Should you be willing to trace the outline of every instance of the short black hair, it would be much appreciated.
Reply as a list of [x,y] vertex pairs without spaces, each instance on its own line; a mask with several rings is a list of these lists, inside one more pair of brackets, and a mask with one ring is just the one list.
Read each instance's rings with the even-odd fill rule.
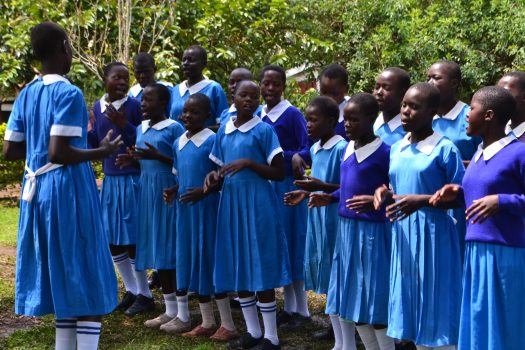
[[397,78],[398,83],[399,87],[401,90],[406,92],[410,86],[411,82],[410,76],[407,71],[401,68],[397,67],[388,67],[382,72],[390,72],[394,74]]
[[31,29],[31,44],[33,52],[33,56],[38,60],[42,61],[57,52],[68,38],[64,28],[53,22],[45,22],[38,24]]
[[112,68],[121,66],[127,69],[128,69],[127,65],[121,62],[116,61],[108,64],[103,68],[103,75],[105,79],[110,73],[112,69]]
[[240,81],[236,84],[235,89],[233,94],[234,96],[238,93],[237,92],[242,85],[249,83],[255,85],[259,91],[260,94],[260,90],[259,85],[252,80],[245,79]]
[[280,74],[281,76],[281,80],[285,86],[286,82],[286,73],[284,69],[280,66],[271,64],[272,65],[268,65],[264,66],[260,73],[259,78],[260,81],[262,81],[265,73],[269,71],[274,71]]
[[168,104],[171,98],[170,90],[164,85],[159,83],[153,83],[148,85],[145,87],[153,89],[157,95],[160,101],[164,101]]
[[191,46],[187,47],[185,51],[192,50],[192,51],[196,51],[199,58],[200,58],[204,61],[203,62],[207,63],[207,51],[202,46],[198,45],[193,45]]
[[195,101],[198,105],[204,109],[205,114],[210,114],[211,112],[211,103],[209,97],[201,93],[196,93],[194,94],[189,96],[188,101],[187,99],[186,103],[191,100],[191,101]]
[[144,52],[140,52],[133,57],[133,64],[144,64],[152,67],[155,69],[156,67],[154,58],[150,53]]
[[511,72],[505,73],[502,78],[505,77],[510,77],[516,79],[519,90],[524,91],[525,89],[525,72],[521,71],[513,71]]
[[253,80],[253,76],[252,72],[248,69],[244,67],[237,67],[231,71],[230,75],[234,73],[235,72],[240,72],[243,76],[247,77],[246,78],[242,80]]
[[462,77],[460,65],[457,63],[453,61],[447,60],[438,60],[432,65],[437,64],[439,64],[447,67],[448,69],[448,73],[449,77],[456,79],[461,82]]
[[340,81],[343,85],[348,86],[348,81],[349,79],[347,70],[341,65],[336,63],[332,63],[324,68],[321,73],[320,75],[320,79],[324,77],[326,77],[330,79],[336,79]]
[[474,94],[473,99],[476,99],[482,106],[485,110],[493,110],[497,119],[501,125],[506,125],[510,119],[516,112],[516,102],[510,91],[498,86],[488,86],[480,89]]
[[353,95],[347,103],[353,103],[359,106],[359,107],[364,114],[374,120],[376,119],[379,113],[379,106],[376,99],[372,94],[368,93],[360,93]]
[[318,96],[309,103],[308,107],[316,108],[323,117],[331,119],[334,121],[334,125],[337,124],[340,112],[338,104],[331,98],[326,96]]
[[410,87],[410,89],[415,89],[423,93],[426,100],[426,103],[429,108],[437,110],[439,106],[440,102],[440,93],[438,89],[433,85],[429,83],[425,82],[421,82],[415,84]]

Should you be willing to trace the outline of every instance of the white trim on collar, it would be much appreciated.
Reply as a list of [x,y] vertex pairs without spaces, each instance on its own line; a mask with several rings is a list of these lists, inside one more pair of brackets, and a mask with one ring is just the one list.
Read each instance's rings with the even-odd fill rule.
[[383,142],[378,136],[375,140],[357,149],[354,148],[355,143],[354,141],[350,141],[347,146],[344,155],[343,160],[347,160],[354,152],[358,163],[360,163],[365,160],[377,150]]
[[338,135],[334,135],[321,146],[320,144],[321,140],[317,141],[313,146],[313,151],[315,155],[319,150],[323,149],[325,150],[329,150],[334,147],[337,143],[341,141],[345,141],[345,140],[342,136]]
[[144,89],[139,85],[141,84],[136,84],[130,88],[130,92],[132,96],[136,98],[141,92]]
[[286,99],[281,101],[269,111],[268,110],[267,104],[264,105],[261,112],[261,118],[267,117],[274,123],[278,120],[283,113],[291,106],[291,103],[287,100]]
[[234,120],[235,122],[236,118],[231,117],[226,124],[225,129],[225,133],[228,134],[232,133],[236,130],[238,130],[243,133],[248,131],[255,127],[258,124],[262,122],[260,118],[254,115],[251,120],[250,120],[242,125],[238,128],[234,125]]
[[508,135],[512,132],[516,138],[518,138],[522,136],[525,132],[525,122],[523,122],[519,125],[513,129],[511,127],[511,122],[510,119],[506,126],[505,131],[506,134]]
[[344,119],[344,108],[349,100],[350,100],[350,96],[345,96],[343,101],[339,104],[339,114],[338,123],[341,123]]
[[157,130],[161,130],[172,124],[176,123],[177,122],[171,119],[166,119],[155,124],[151,126],[150,125],[150,120],[148,119],[141,122],[142,130],[143,135],[149,128],[151,128]]
[[181,97],[185,95],[188,90],[191,96],[196,93],[197,93],[203,89],[207,86],[212,83],[212,81],[208,79],[204,79],[190,87],[187,86],[187,80],[186,80],[179,84],[179,92]]
[[396,115],[396,116],[386,123],[385,122],[384,120],[383,113],[381,112],[374,122],[374,132],[377,132],[378,129],[385,124],[387,124],[388,127],[391,132],[395,130],[402,125],[401,118],[401,114]]
[[236,112],[237,110],[235,106],[235,104],[233,104],[229,107],[228,112],[231,113]]
[[56,74],[48,74],[42,76],[43,84],[46,85],[50,85],[54,83],[62,81],[68,84],[71,84],[68,79],[63,76]]
[[183,149],[189,141],[193,141],[191,142],[198,148],[210,137],[215,134],[213,131],[207,128],[204,128],[204,129],[200,131],[196,134],[189,138],[187,136],[188,131],[184,133],[179,139],[178,147],[179,151]]
[[482,154],[484,160],[487,161],[490,159],[500,151],[506,146],[517,138],[512,134],[506,136],[484,148],[483,149],[483,144],[480,144],[474,156],[474,161],[476,162],[480,159]]
[[[435,132],[423,140],[417,143],[416,148],[418,150],[422,153],[426,154],[428,156],[431,154],[436,146],[443,137],[443,136]],[[400,142],[400,147],[404,147],[410,145],[410,141],[411,133],[407,133],[404,138]]]
[[108,95],[109,94],[104,94],[100,100],[100,103],[101,113],[104,113],[110,103],[113,105],[116,110],[119,110],[124,103],[128,100],[128,95],[123,98],[112,102],[107,101]]
[[448,112],[445,115],[441,116],[440,116],[436,114],[434,117],[434,119],[441,118],[449,120],[456,120],[459,115],[459,114],[466,104],[464,102],[460,101],[458,101],[454,107]]

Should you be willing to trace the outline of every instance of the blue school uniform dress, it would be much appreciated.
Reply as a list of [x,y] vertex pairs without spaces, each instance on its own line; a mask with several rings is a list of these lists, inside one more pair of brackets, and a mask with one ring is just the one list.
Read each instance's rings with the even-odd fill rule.
[[[175,186],[176,178],[172,171],[172,166],[156,160],[140,160],[141,170],[139,192],[139,221],[137,237],[136,270],[153,269],[176,269],[176,206],[166,204],[163,199],[163,190]],[[182,126],[171,119],[167,119],[150,126],[150,120],[145,120],[137,129],[136,147],[147,148],[145,142],[149,143],[161,153],[171,157],[173,143],[183,132]]]
[[389,183],[388,172],[389,166],[390,148],[378,138],[372,142],[355,150],[353,140],[347,145],[341,166],[341,188],[332,194],[338,200],[339,232],[336,241],[327,298],[326,313],[338,315],[345,320],[368,324],[387,324],[388,318],[389,280],[392,227],[385,214],[385,207],[378,211],[358,213],[354,210],[346,208],[346,200],[358,195],[373,195],[376,188]]
[[[305,290],[311,290],[319,294],[327,294],[328,290],[335,242],[339,229],[338,204],[334,203],[327,206],[308,209],[307,232],[305,251]],[[312,170],[311,176],[327,183],[339,184],[340,180],[340,165],[345,149],[347,142],[340,135],[336,135],[326,141],[321,147],[319,140],[311,147]]]
[[[237,110],[234,104],[233,104],[227,109],[223,110],[220,116],[219,120],[217,120],[217,124],[223,125],[232,118],[235,118],[237,115]],[[254,115],[261,116],[262,109],[262,105],[259,105]]]
[[71,146],[83,149],[87,149],[87,127],[88,113],[82,92],[62,76],[51,74],[37,78],[22,90],[16,100],[7,126],[5,140],[13,142],[27,142],[26,169],[20,211],[16,266],[15,309],[17,314],[36,316],[55,314],[56,319],[106,314],[112,311],[118,302],[116,277],[107,239],[101,218],[102,214],[94,175],[89,162],[67,165],[51,164],[47,156],[50,136],[69,136]]
[[[461,287],[461,259],[457,231],[452,217],[443,209],[424,207],[400,221],[395,221],[393,225],[392,253],[391,258],[389,319],[387,335],[393,338],[411,340],[418,345],[433,347],[457,344],[458,336]],[[392,146],[389,173],[391,184],[396,195],[420,194],[433,194],[444,185],[449,183],[460,184],[464,174],[464,169],[459,151],[452,142],[437,133],[433,134],[418,143],[410,144],[410,134]]]
[[507,135],[513,134],[519,141],[524,142],[525,142],[525,122],[522,123],[513,129],[512,127],[511,129],[511,122],[510,120],[506,127],[505,131]]
[[[176,244],[177,260],[176,264],[177,276],[177,289],[182,290],[189,290],[200,295],[210,295],[214,293],[213,280],[213,271],[215,252],[215,242],[219,193],[211,193],[194,204],[177,202],[177,214],[176,221],[177,231]],[[178,178],[179,183],[178,194],[179,198],[192,188],[202,188],[207,174],[212,171],[217,169],[217,165],[209,159],[209,155],[215,141],[215,133],[207,128],[189,138],[184,133],[173,143],[173,172]]]
[[287,100],[282,100],[269,111],[266,104],[262,110],[262,120],[266,123],[273,127],[278,137],[279,142],[284,152],[285,166],[286,175],[284,181],[272,181],[272,185],[277,195],[282,222],[287,239],[288,252],[291,265],[293,281],[300,281],[304,280],[304,258],[306,234],[307,216],[307,205],[306,200],[296,206],[288,206],[284,205],[284,197],[285,193],[300,189],[293,184],[294,180],[291,161],[294,154],[308,149],[308,137],[306,129],[306,122],[302,113]]
[[220,120],[221,114],[224,110],[228,109],[228,105],[225,93],[221,85],[213,80],[205,79],[188,88],[186,80],[175,86],[172,92],[171,103],[170,118],[174,120],[179,121],[182,114],[183,108],[190,95],[197,93],[201,93],[209,97],[211,104],[211,114],[210,118],[207,122],[207,125],[216,125]]
[[399,114],[386,123],[384,120],[383,113],[380,113],[373,125],[375,135],[380,137],[386,144],[391,146],[395,143],[400,140],[404,137],[406,133],[402,127],[401,119],[401,115]]
[[489,195],[497,194],[499,210],[482,223],[468,224],[467,231],[464,270],[459,343],[459,350],[470,350],[523,349],[523,341],[522,336],[525,331],[525,304],[522,299],[525,288],[525,275],[523,269],[525,265],[525,145],[515,139],[514,135],[509,135],[483,149],[481,144],[468,167],[463,181],[464,197],[468,208],[474,201]]
[[[139,85],[141,84],[136,84],[130,88],[130,90],[128,94],[129,96],[134,98],[135,99],[139,102],[141,102],[142,98],[143,88]],[[172,95],[173,85],[172,83],[160,81],[155,82],[163,85],[167,87],[170,92],[170,95]],[[170,112],[171,106],[171,99],[170,101],[167,105],[166,110],[166,115],[164,116],[168,117]]]
[[[224,177],[218,213],[216,241],[214,281],[216,292],[239,291],[262,291],[287,285],[292,282],[286,237],[280,218],[278,199],[269,181],[250,169],[244,169],[233,175]],[[242,158],[248,158],[258,163],[270,165],[274,157],[283,152],[279,144],[277,136],[270,125],[263,123],[259,117],[255,116],[237,129],[232,119],[219,129],[210,157],[220,167]]]
[[136,134],[136,127],[142,122],[142,116],[140,104],[137,100],[127,97],[110,103],[117,109],[124,112],[127,118],[128,122],[123,129],[114,124],[108,117],[106,111],[109,103],[106,93],[100,100],[96,101],[92,111],[95,117],[91,130],[88,134],[88,142],[91,147],[95,148],[99,147],[99,142],[105,137],[109,130],[113,130],[113,137],[122,136],[123,144],[116,153],[102,160],[104,177],[100,194],[104,227],[108,236],[109,243],[113,245],[134,245],[136,241],[136,234],[138,222],[138,195],[140,168],[133,165],[121,168],[115,164],[116,156],[126,152],[126,148],[131,147],[135,144]]
[[345,96],[343,101],[339,104],[339,115],[338,122],[335,129],[335,134],[339,135],[347,140],[346,134],[344,126],[344,108],[349,100],[350,100],[350,96]]

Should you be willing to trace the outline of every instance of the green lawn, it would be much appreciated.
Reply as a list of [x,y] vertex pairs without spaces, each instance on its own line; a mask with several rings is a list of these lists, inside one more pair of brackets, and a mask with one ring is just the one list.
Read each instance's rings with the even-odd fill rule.
[[16,247],[17,232],[19,212],[19,208],[13,207],[0,206],[0,246]]

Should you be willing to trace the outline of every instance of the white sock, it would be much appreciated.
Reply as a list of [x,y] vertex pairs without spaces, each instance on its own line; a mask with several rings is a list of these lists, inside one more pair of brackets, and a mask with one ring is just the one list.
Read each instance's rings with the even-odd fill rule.
[[339,317],[343,341],[343,345],[342,350],[356,350],[355,327],[355,326],[354,322],[349,321],[345,321]]
[[55,350],[73,350],[76,348],[77,336],[76,324],[77,320],[75,319],[62,319],[60,320],[55,320],[56,327],[55,346]]
[[135,270],[135,259],[130,259],[135,278],[137,287],[137,294],[141,294],[146,297],[151,298],[152,298],[152,294],[150,289],[149,288],[148,278],[147,274],[147,270],[145,270],[139,271]]
[[378,344],[380,348],[380,350],[395,350],[395,343],[394,339],[386,335],[387,331],[387,327],[382,329],[374,329],[374,330]]
[[211,328],[215,328],[216,324],[213,313],[213,307],[211,302],[208,302],[204,303],[199,303],[199,307],[201,312],[202,318],[202,322],[201,326],[208,329]]
[[290,284],[283,287],[284,297],[284,311],[289,314],[292,314],[296,312],[296,308],[297,308],[295,295],[293,285],[294,284]]
[[77,350],[97,350],[101,331],[101,322],[83,321],[77,321]]
[[115,265],[121,277],[124,284],[125,289],[135,295],[137,294],[137,285],[130,260],[127,252],[112,257]]
[[164,299],[165,303],[166,311],[165,310],[166,315],[167,315],[172,318],[176,317],[178,313],[178,305],[175,291],[174,293],[167,294],[163,294]]
[[357,330],[361,339],[366,350],[380,350],[380,349],[374,330],[372,326],[367,324],[363,324],[365,325],[356,325],[355,327]]
[[216,299],[216,303],[219,311],[221,322],[221,326],[228,330],[232,331],[235,330],[235,325],[232,318],[231,309],[229,298],[230,297],[226,297],[222,299]]
[[189,308],[188,301],[188,296],[187,294],[183,296],[177,296],[176,298],[178,306],[178,311],[177,316],[181,321],[186,322],[190,320]]
[[294,281],[293,284],[294,291],[296,303],[296,312],[302,316],[306,317],[310,317],[310,315],[308,307],[308,296],[305,290],[304,289],[304,281]]
[[416,345],[417,350],[430,350],[434,349],[432,347],[428,347],[420,345]]
[[262,314],[264,326],[264,338],[270,340],[273,345],[278,345],[279,341],[277,331],[277,321],[276,317],[277,312],[276,301],[266,303],[258,303],[259,308]]
[[261,338],[262,334],[258,317],[256,304],[256,300],[255,295],[247,298],[239,298],[239,300],[242,311],[246,324],[248,333],[254,338]]
[[338,315],[329,315],[333,330],[334,334],[335,342],[334,346],[331,350],[341,350],[343,346],[343,338],[340,324],[339,317]]

